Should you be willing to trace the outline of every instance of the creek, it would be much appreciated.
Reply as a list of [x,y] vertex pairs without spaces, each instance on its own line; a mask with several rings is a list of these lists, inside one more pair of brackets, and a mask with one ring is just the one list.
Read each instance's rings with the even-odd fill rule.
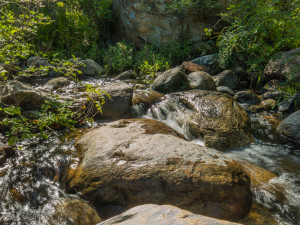
[[[67,133],[59,130],[47,140],[35,140],[25,141],[21,144],[22,150],[18,150],[15,156],[0,165],[0,224],[32,224],[67,224],[61,217],[52,215],[57,214],[64,198],[78,198],[77,195],[65,194],[61,175],[68,165],[77,161],[74,145],[76,136],[81,129]],[[252,163],[273,172],[276,176],[258,187],[252,187],[254,204],[258,206],[256,213],[267,222],[271,216],[279,224],[300,224],[300,145],[281,138],[275,132],[274,125],[267,119],[274,116],[268,113],[250,114],[252,122],[252,130],[257,142],[245,147],[224,152],[226,156],[239,161]],[[152,106],[143,117],[160,120],[184,135],[189,140],[203,146],[203,141],[192,136],[184,120],[186,116],[181,107],[169,101],[163,101]],[[79,98],[74,91],[76,85],[72,83],[62,91],[64,96]],[[83,82],[101,85],[104,81],[95,79]],[[251,220],[246,218],[242,223],[251,225]],[[96,125],[104,121],[96,121]]]

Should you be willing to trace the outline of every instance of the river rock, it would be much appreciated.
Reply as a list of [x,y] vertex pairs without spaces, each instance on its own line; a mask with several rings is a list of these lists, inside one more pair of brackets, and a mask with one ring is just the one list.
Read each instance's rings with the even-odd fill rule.
[[41,66],[43,67],[50,66],[50,63],[45,59],[39,56],[32,56],[34,57],[30,57],[27,61],[27,65],[30,66],[41,67]]
[[264,93],[262,97],[264,99],[268,99],[281,100],[283,97],[283,93],[280,91],[269,91],[265,93]]
[[[220,9],[223,5],[213,10],[206,9],[200,14],[192,7],[188,7],[187,9],[180,11],[184,14],[182,15],[175,13],[170,10],[170,0],[154,0],[150,2],[142,0],[131,1],[117,0],[112,0],[112,6],[113,14],[115,17],[114,29],[119,38],[128,40],[138,46],[140,46],[145,43],[150,43],[158,45],[166,44],[167,43],[181,41],[183,37],[183,35],[190,40],[196,41],[201,40],[206,37],[204,30],[205,28],[215,26],[219,19],[218,14],[220,13]],[[220,29],[222,23],[218,23],[215,29]]]
[[182,65],[184,67],[185,71],[189,73],[201,71],[206,72],[206,70],[205,66],[196,64],[195,63],[187,62],[183,62]]
[[286,99],[279,103],[278,107],[278,111],[284,113],[291,113],[295,111],[300,109],[300,94],[297,94],[291,97]]
[[78,225],[94,225],[98,223],[102,222],[102,220],[95,209],[88,204],[83,201],[83,200],[67,198],[65,199],[64,199],[56,206],[55,213],[51,218],[49,222],[51,223],[49,224],[57,224]]
[[217,60],[216,54],[211,54],[213,55],[207,55],[196,58],[190,61],[192,63],[194,63],[200,65],[205,66],[207,72],[211,74],[215,74],[213,73],[217,70],[219,70],[219,68],[215,68],[217,63],[216,62],[216,58]]
[[216,85],[212,77],[207,73],[203,71],[197,71],[199,72],[194,72],[187,75],[188,84],[191,89],[209,90],[216,91]]
[[297,48],[292,50],[275,54],[265,67],[264,74],[261,79],[261,82],[265,82],[274,79],[284,79],[286,78],[295,82],[300,82],[300,48]]
[[12,146],[4,145],[0,145],[0,165],[4,162],[5,162],[6,159],[15,155],[15,150]]
[[64,77],[57,77],[59,78],[54,78],[48,81],[44,86],[44,88],[52,90],[57,90],[55,89],[61,88],[68,85],[69,83],[70,85],[70,80],[68,78]]
[[232,96],[234,96],[235,93],[234,92],[231,88],[224,86],[219,86],[218,88],[217,86],[217,91],[222,92],[228,94]]
[[300,141],[300,109],[289,116],[280,123],[276,130],[276,132],[282,135],[295,140],[298,141]]
[[133,70],[130,70],[126,71],[117,76],[116,78],[120,80],[126,80],[135,78],[134,73],[134,71]]
[[75,167],[71,167],[65,176],[66,188],[69,192],[78,194],[91,202],[103,216],[111,216],[138,205],[150,203],[159,204],[170,204],[192,212],[224,219],[237,220],[243,218],[249,211],[251,207],[250,181],[239,165],[219,152],[187,141],[182,136],[172,129],[159,121],[144,119],[132,119],[130,120],[123,120],[105,124],[86,133],[76,142],[76,148],[83,153],[81,162]]
[[146,111],[154,104],[157,102],[161,101],[161,100],[164,96],[162,93],[151,90],[135,90],[133,94],[132,103],[132,113],[133,117],[138,117],[144,115],[145,115]]
[[178,67],[168,70],[161,75],[155,79],[152,85],[153,90],[164,93],[167,93],[179,90],[179,89],[183,83],[184,78],[185,74],[184,73],[184,69],[181,67]]
[[131,225],[135,224],[150,225],[158,224],[169,225],[192,225],[190,224],[197,225],[233,225],[238,223],[227,222],[229,221],[220,220],[200,215],[194,214],[190,212],[180,209],[174,206],[168,205],[162,205],[146,204],[148,205],[143,205],[135,207],[121,214],[102,222],[97,225]]
[[132,86],[125,83],[119,82],[115,83],[111,83],[105,84],[101,86],[101,90],[102,90],[109,94],[110,98],[110,100],[107,96],[105,99],[105,103],[102,107],[102,111],[101,118],[106,119],[112,119],[131,118],[131,110],[133,91]]
[[69,61],[76,64],[77,63],[81,65],[77,66],[77,69],[81,71],[81,74],[78,76],[89,77],[93,77],[102,75],[105,71],[100,65],[93,60],[92,59],[88,59],[84,60],[79,59],[75,60],[71,59]]
[[39,109],[47,98],[49,98],[49,96],[45,93],[41,91],[39,91],[28,85],[26,85],[18,81],[8,81],[4,87],[0,96],[0,101],[5,104],[10,105],[18,106],[24,109],[24,110],[28,109],[30,110]]
[[254,105],[260,103],[261,100],[259,98],[252,90],[248,90],[246,91],[240,91],[235,94],[234,97],[235,100],[240,103]]
[[201,138],[203,139],[205,146],[221,150],[226,150],[247,145],[254,141],[254,140],[250,132],[251,122],[246,111],[230,96],[220,92],[197,90],[190,90],[192,91],[180,92],[167,95],[165,100],[151,107],[148,112],[152,115],[153,118],[164,121],[168,121],[170,116],[173,123],[179,124],[182,128],[187,129],[186,135],[189,140]]
[[213,77],[215,81],[217,86],[225,86],[230,88],[234,90],[235,89],[237,88],[237,83],[238,85],[239,78],[237,74],[230,70],[226,70],[216,76]]

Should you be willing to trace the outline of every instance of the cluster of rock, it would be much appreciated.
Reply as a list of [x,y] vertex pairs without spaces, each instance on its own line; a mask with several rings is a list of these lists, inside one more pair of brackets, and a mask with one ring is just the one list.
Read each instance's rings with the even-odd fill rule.
[[[247,72],[240,69],[234,71],[226,70],[212,77],[207,65],[198,65],[192,62],[184,62],[183,65],[164,72],[156,78],[152,85],[152,91],[139,84],[134,85],[118,81],[105,84],[100,88],[110,94],[110,98],[107,97],[101,118],[115,121],[102,124],[87,132],[76,141],[76,148],[80,153],[79,162],[67,169],[63,176],[64,188],[70,193],[77,194],[91,204],[100,213],[101,219],[95,210],[84,202],[67,200],[62,205],[62,216],[71,218],[81,224],[95,224],[104,219],[111,218],[99,224],[134,224],[141,221],[145,224],[190,224],[235,224],[221,220],[239,221],[248,214],[252,205],[251,182],[257,182],[254,173],[271,175],[259,169],[255,170],[230,159],[217,150],[225,150],[248,145],[254,141],[250,128],[251,122],[248,113],[276,109],[276,102],[282,99],[282,92],[269,90],[270,85],[264,87],[259,93],[249,89],[251,81]],[[11,81],[2,89],[0,101],[5,105],[19,105],[23,111],[38,110],[46,99],[53,98],[49,93],[17,81]],[[136,116],[145,114],[147,110],[155,112],[155,107],[171,111],[178,122],[188,126],[191,137],[203,139],[205,147],[188,141],[185,137],[163,123],[155,120],[145,119],[131,119],[134,111]],[[287,104],[288,110],[282,110],[283,102],[279,103],[278,110],[282,112],[297,111],[284,120],[277,128],[278,133],[300,142],[300,113],[296,94]],[[101,66],[90,60],[83,60],[82,76],[100,75],[103,71]],[[61,88],[69,84],[70,80],[63,77],[57,77],[47,82],[43,87],[52,90]],[[27,62],[30,66],[48,65],[48,62],[40,58],[32,58]],[[0,148],[0,163],[10,154],[7,148]],[[119,75],[117,79],[132,79],[133,70]],[[268,65],[266,71],[268,78],[263,78],[265,83],[272,79],[270,65]],[[79,212],[91,216],[77,218],[78,213],[72,214],[74,208]],[[280,73],[274,69],[276,76]]]

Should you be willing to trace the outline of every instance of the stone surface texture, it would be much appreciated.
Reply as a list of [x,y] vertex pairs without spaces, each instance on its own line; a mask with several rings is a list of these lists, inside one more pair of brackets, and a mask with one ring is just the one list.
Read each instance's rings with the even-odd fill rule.
[[250,179],[237,163],[217,151],[186,141],[183,136],[159,121],[144,119],[133,119],[131,120],[121,120],[103,125],[88,132],[81,137],[76,144],[76,148],[82,153],[81,162],[74,167],[70,167],[65,176],[66,188],[69,192],[78,194],[91,202],[106,218],[120,213],[135,206],[148,203],[159,204],[170,204],[192,212],[224,219],[237,220],[241,219],[249,212],[251,205]]

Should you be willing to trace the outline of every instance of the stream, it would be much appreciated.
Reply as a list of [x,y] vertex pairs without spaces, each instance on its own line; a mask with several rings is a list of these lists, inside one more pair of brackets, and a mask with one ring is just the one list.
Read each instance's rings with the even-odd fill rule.
[[[74,156],[76,152],[74,145],[76,134],[82,130],[78,129],[67,134],[59,131],[47,140],[38,140],[24,141],[14,157],[8,158],[6,162],[0,165],[0,225],[43,224],[68,224],[58,216],[52,216],[59,213],[59,206],[65,198],[73,198],[77,200],[77,196],[65,193],[60,176],[66,167],[78,159]],[[243,148],[233,149],[223,153],[234,160],[250,162],[273,172],[276,176],[268,182],[258,187],[252,187],[254,204],[258,206],[258,213],[260,217],[271,216],[279,224],[300,224],[300,145],[284,139],[276,134],[273,125],[268,119],[273,114],[263,113],[261,114],[251,114],[253,132],[256,142]],[[163,101],[152,106],[143,117],[160,120],[184,135],[189,140],[203,146],[203,140],[194,138],[190,133],[189,129],[184,122],[184,114],[180,106],[172,105],[171,101]],[[78,97],[74,91],[76,84],[72,83],[58,94],[70,97]],[[90,81],[84,81],[83,84],[89,83],[101,85],[104,81],[95,79]],[[246,224],[252,224],[250,220],[241,221]],[[101,120],[94,123],[99,124]],[[0,136],[0,141],[4,138]],[[270,212],[265,215],[265,211]]]

